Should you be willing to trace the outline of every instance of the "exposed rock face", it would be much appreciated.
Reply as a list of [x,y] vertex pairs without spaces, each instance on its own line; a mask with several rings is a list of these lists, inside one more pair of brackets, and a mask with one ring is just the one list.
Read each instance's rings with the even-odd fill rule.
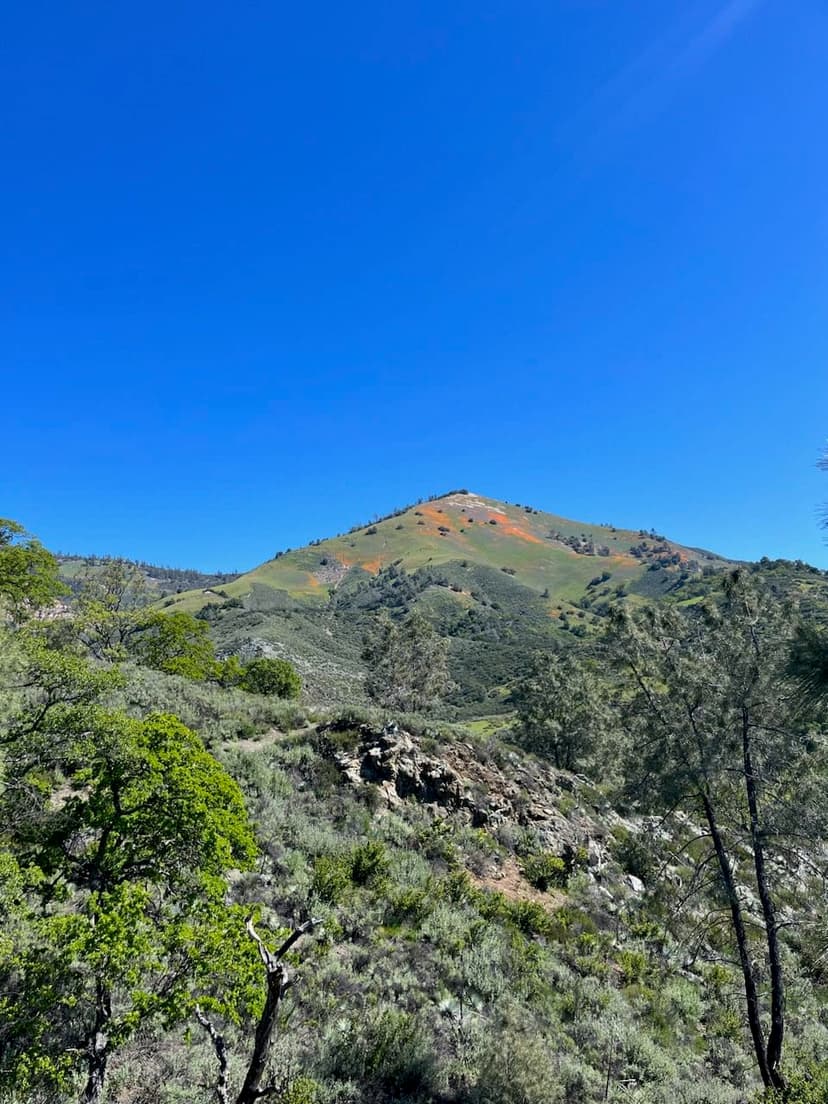
[[588,786],[584,780],[535,761],[522,760],[516,756],[486,757],[485,750],[465,742],[445,743],[437,751],[431,750],[431,741],[424,741],[390,724],[381,729],[360,725],[354,749],[343,750],[325,735],[337,729],[319,729],[321,748],[335,763],[351,785],[371,784],[377,786],[389,808],[412,798],[431,808],[435,815],[455,815],[476,827],[494,828],[510,823],[519,828],[531,828],[551,851],[561,854],[568,848],[585,848],[588,866],[597,876],[609,859],[607,839],[611,826],[622,820],[607,807],[600,810],[600,816],[581,799]]

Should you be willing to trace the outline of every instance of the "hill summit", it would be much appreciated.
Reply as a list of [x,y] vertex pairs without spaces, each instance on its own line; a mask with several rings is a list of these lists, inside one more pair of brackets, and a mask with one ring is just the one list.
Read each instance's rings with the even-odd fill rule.
[[[375,576],[392,565],[407,572],[462,561],[508,573],[518,583],[554,602],[578,600],[597,571],[610,573],[617,582],[635,582],[647,568],[676,568],[684,574],[701,572],[705,566],[722,566],[726,561],[712,553],[680,545],[651,530],[629,530],[574,521],[526,505],[512,504],[460,489],[420,502],[332,538],[314,541],[304,548],[279,553],[272,559],[242,575],[221,590],[229,596],[245,600],[264,588],[305,603],[326,603],[343,582],[354,573]],[[193,610],[206,605],[215,593],[208,587],[178,595],[174,603]]]
[[281,656],[296,664],[312,697],[322,704],[360,701],[365,672],[361,656],[362,642],[380,610],[399,618],[416,609],[450,642],[451,675],[457,689],[449,705],[455,716],[497,712],[503,708],[510,684],[525,666],[529,653],[595,633],[611,605],[621,600],[645,601],[690,588],[729,562],[709,552],[683,546],[650,529],[631,530],[573,521],[524,504],[507,503],[462,489],[415,504],[339,535],[284,552],[229,582],[211,584],[161,598],[162,609],[189,611],[209,621],[219,650],[227,654]]

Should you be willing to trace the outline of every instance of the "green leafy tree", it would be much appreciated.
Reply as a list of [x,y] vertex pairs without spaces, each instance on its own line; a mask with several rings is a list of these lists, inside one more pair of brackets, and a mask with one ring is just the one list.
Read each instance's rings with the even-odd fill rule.
[[19,622],[51,604],[64,593],[65,589],[58,577],[58,567],[56,559],[35,539],[29,535],[19,523],[8,519],[0,519],[0,609],[14,622]]
[[186,612],[167,613],[154,610],[130,649],[141,663],[147,666],[196,681],[202,681],[216,676],[218,671],[214,647],[209,635],[209,624]]
[[79,638],[99,660],[117,661],[126,658],[132,641],[153,624],[155,612],[148,608],[151,599],[143,572],[134,564],[119,559],[88,568],[81,579],[76,601],[77,610],[74,623]]
[[513,690],[513,698],[517,711],[516,740],[525,748],[552,761],[557,768],[574,771],[588,762],[602,741],[607,743],[612,719],[607,703],[606,689],[587,665],[572,652],[562,653],[536,653],[533,657],[529,669]]
[[241,688],[249,692],[289,699],[298,698],[301,691],[301,679],[291,664],[282,658],[261,657],[253,660],[243,666],[239,684]]
[[8,827],[7,844],[31,903],[29,920],[12,946],[4,948],[6,972],[15,982],[3,999],[0,1050],[2,1075],[25,1092],[44,1082],[67,1088],[76,1074],[83,1074],[82,1102],[100,1099],[112,1054],[152,1018],[169,1025],[189,1016],[207,975],[221,968],[221,955],[205,954],[232,915],[224,904],[228,869],[249,867],[256,851],[240,790],[194,734],[170,714],[138,720],[78,700],[73,705],[54,705],[45,716],[27,711],[6,736],[5,779],[0,818]]
[[[778,914],[778,869],[790,851],[807,839],[825,836],[822,789],[825,777],[825,747],[798,710],[799,690],[789,674],[787,656],[795,625],[794,616],[768,593],[757,589],[742,572],[728,576],[719,600],[702,604],[685,613],[671,608],[648,608],[636,614],[617,612],[612,643],[615,661],[626,680],[623,719],[633,742],[627,770],[643,807],[663,813],[679,808],[700,818],[710,850],[706,863],[714,866],[743,978],[747,1022],[760,1075],[765,1086],[784,1089],[781,1065],[785,1027],[785,980]],[[760,985],[753,961],[763,961],[768,987]]]
[[416,610],[399,622],[394,620],[383,610],[365,640],[362,657],[367,666],[366,689],[371,696],[385,707],[409,711],[426,711],[433,708],[452,688],[448,670],[448,641],[441,638],[424,616]]

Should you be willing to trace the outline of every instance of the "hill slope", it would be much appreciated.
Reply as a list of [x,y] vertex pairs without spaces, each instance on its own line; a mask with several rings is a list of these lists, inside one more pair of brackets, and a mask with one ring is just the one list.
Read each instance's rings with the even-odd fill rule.
[[449,705],[457,716],[501,711],[508,684],[520,671],[530,650],[592,633],[610,604],[622,596],[640,602],[676,590],[726,566],[729,561],[708,552],[683,546],[653,532],[579,523],[523,505],[509,504],[464,491],[456,491],[413,506],[350,532],[283,553],[222,586],[208,585],[165,598],[163,609],[191,611],[211,622],[218,647],[227,653],[284,655],[297,665],[314,700],[325,703],[360,701],[364,673],[360,657],[361,641],[376,612],[384,607],[399,615],[418,607],[451,642],[451,673],[458,688]]
[[[624,530],[605,525],[589,525],[524,506],[509,504],[461,490],[421,503],[340,536],[318,541],[305,548],[282,553],[222,588],[228,595],[248,600],[261,587],[305,603],[324,603],[350,575],[359,572],[374,576],[392,564],[408,571],[468,560],[476,565],[514,572],[514,580],[538,593],[549,592],[549,602],[578,600],[597,571],[608,570],[618,582],[635,582],[653,562],[699,573],[704,565],[721,566],[725,561],[711,553],[685,547],[647,530]],[[175,604],[194,610],[209,602],[210,590],[202,589],[179,595]]]

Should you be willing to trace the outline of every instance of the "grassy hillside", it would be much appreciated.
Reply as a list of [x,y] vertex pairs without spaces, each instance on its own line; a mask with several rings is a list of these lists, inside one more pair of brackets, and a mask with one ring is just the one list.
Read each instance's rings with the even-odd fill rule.
[[[550,610],[559,601],[576,602],[597,572],[609,571],[617,583],[637,580],[651,563],[663,561],[686,571],[700,572],[704,565],[719,565],[724,561],[710,553],[688,548],[645,530],[624,530],[605,525],[589,525],[524,506],[504,503],[467,492],[453,492],[337,537],[315,542],[312,546],[282,553],[223,587],[229,596],[252,601],[260,587],[305,603],[324,604],[349,576],[359,572],[374,576],[393,563],[410,573],[424,567],[465,561],[499,570],[508,568],[514,580],[538,594],[547,594]],[[177,596],[174,604],[194,611],[210,601],[209,588],[202,588]]]
[[505,503],[459,490],[303,548],[286,552],[221,586],[209,584],[165,598],[163,609],[190,611],[210,621],[218,647],[227,652],[279,654],[296,664],[314,701],[329,704],[362,701],[361,642],[377,611],[384,608],[400,616],[418,607],[451,642],[451,675],[458,689],[447,704],[448,715],[468,717],[502,710],[509,683],[519,674],[529,652],[556,639],[565,643],[594,633],[609,605],[622,595],[637,603],[698,581],[728,563],[711,553],[681,546],[653,532],[579,523],[523,505]]
[[[450,673],[456,687],[441,711],[444,719],[465,719],[507,712],[509,691],[535,649],[590,643],[612,605],[663,600],[684,603],[696,602],[730,561],[708,552],[683,546],[654,532],[580,523],[522,505],[505,503],[457,490],[307,547],[284,552],[242,576],[210,576],[141,564],[149,593],[165,611],[186,610],[208,621],[221,654],[276,655],[291,660],[304,680],[307,700],[323,707],[365,703],[362,642],[380,610],[398,617],[419,609],[449,642]],[[819,607],[828,605],[824,574],[801,564],[763,562],[755,567],[779,590]],[[62,558],[61,572],[71,585],[84,572],[99,570],[106,561]]]

